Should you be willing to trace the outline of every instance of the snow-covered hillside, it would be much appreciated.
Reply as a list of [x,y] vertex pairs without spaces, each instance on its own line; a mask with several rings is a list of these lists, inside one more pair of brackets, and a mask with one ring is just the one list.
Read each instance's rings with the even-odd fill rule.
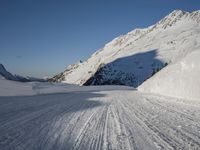
[[159,72],[154,76],[142,84],[138,89],[142,91],[149,92],[151,92],[164,95],[173,96],[191,99],[200,99],[200,46],[197,50],[189,54],[184,58],[183,58],[177,62],[170,65],[165,68]]
[[51,79],[49,81],[58,82],[62,82],[83,85],[117,84],[128,85],[136,87],[138,86],[157,72],[169,64],[173,63],[182,58],[196,49],[200,46],[200,11],[195,11],[191,13],[179,10],[175,10],[156,24],[144,29],[136,29],[126,34],[116,38],[107,44],[101,49],[94,53],[87,61],[73,65],[70,65],[65,71]]

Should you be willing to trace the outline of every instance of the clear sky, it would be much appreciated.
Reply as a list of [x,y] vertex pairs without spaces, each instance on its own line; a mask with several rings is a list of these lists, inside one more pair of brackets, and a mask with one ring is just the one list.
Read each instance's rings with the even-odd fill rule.
[[200,0],[0,0],[0,63],[4,64],[8,71],[18,74],[38,77],[51,76],[61,72],[65,69],[67,65],[77,62],[79,60],[85,60],[94,52],[105,45],[108,42],[119,35],[124,34],[138,27],[146,27],[155,23],[175,9],[181,9],[187,11],[191,11],[200,9]]

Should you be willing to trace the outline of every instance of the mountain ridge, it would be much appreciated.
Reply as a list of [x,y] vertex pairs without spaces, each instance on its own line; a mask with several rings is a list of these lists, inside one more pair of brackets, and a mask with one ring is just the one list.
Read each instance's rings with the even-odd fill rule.
[[[102,76],[102,82],[98,82],[97,86],[98,85],[104,84],[104,80],[108,84],[114,84],[113,81],[114,81],[116,85],[116,76],[119,82],[117,84],[121,84],[126,85],[137,87],[147,79],[149,78],[168,64],[172,63],[183,57],[192,51],[200,44],[198,39],[200,31],[199,23],[200,17],[200,10],[194,11],[190,13],[185,11],[176,10],[171,13],[159,21],[155,24],[143,29],[135,29],[131,31],[124,35],[119,36],[108,43],[102,48],[97,51],[87,60],[82,63],[75,64],[68,67],[65,71],[54,77],[48,81],[55,82],[63,82],[76,84],[83,85],[93,85],[94,81],[97,77]],[[134,76],[131,80],[136,83],[132,85],[124,81],[125,76],[130,77],[130,72],[123,68],[119,68],[115,65],[110,65],[113,67],[104,66],[115,61],[116,64],[115,60],[121,58],[131,56],[132,54],[133,58],[128,61],[123,61],[127,63],[120,66],[125,66],[129,68],[133,68],[131,74]],[[146,57],[137,54],[141,53],[145,54],[146,52],[156,50],[155,58],[149,59],[150,62],[144,63],[137,59],[134,55],[137,55],[144,58]],[[135,62],[137,63],[131,65],[127,62]],[[161,61],[162,65],[156,65],[160,63]],[[156,64],[155,60],[159,60]],[[118,66],[121,62],[117,62]],[[135,68],[140,68],[139,71]],[[122,78],[123,82],[119,80]],[[107,70],[111,67],[110,71]],[[91,84],[85,84],[89,82]],[[108,78],[109,82],[107,82]]]
[[9,80],[17,80],[17,78],[9,72],[7,71],[3,64],[0,64],[0,75],[5,78]]
[[1,78],[5,78],[5,79],[14,81],[25,82],[32,82],[37,81],[42,82],[46,81],[44,79],[40,79],[31,77],[25,77],[18,75],[14,75],[6,70],[6,69],[3,64],[0,64],[0,74]]

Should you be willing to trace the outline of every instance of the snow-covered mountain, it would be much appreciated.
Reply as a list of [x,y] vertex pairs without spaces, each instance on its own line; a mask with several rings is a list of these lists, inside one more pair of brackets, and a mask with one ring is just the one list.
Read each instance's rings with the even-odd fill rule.
[[25,77],[18,75],[14,75],[7,71],[5,67],[1,64],[0,65],[0,78],[2,78],[15,81],[26,82],[35,82],[33,81],[43,82],[46,80],[42,79],[31,77]]
[[62,73],[50,79],[50,81],[57,82],[61,82],[77,84],[82,85],[93,85],[114,84],[127,85],[137,87],[142,83],[164,67],[175,62],[189,54],[200,47],[200,10],[192,12],[191,13],[179,10],[175,10],[164,18],[155,24],[144,29],[136,29],[130,32],[125,35],[120,36],[116,38],[107,44],[101,49],[96,52],[87,60],[82,63],[71,65]]
[[0,73],[1,77],[9,80],[16,80],[14,81],[18,80],[17,77],[13,75],[5,69],[5,68],[1,63],[0,65]]

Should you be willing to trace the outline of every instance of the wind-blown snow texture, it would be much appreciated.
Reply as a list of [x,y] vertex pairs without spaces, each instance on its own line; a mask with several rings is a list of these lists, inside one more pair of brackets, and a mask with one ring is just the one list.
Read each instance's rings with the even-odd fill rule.
[[[131,150],[135,149],[142,150],[146,149],[150,150],[163,149],[169,150],[174,149],[192,149],[196,150],[200,149],[200,102],[196,101],[170,98],[146,94],[142,94],[133,90],[121,89],[108,91],[100,87],[96,87],[96,92],[88,90],[83,92],[77,88],[72,92],[60,94],[50,94],[30,96],[6,97],[0,97],[0,150],[62,150],[66,149],[81,150],[101,150],[105,149],[112,150]],[[83,88],[90,88],[88,87],[80,87]]]
[[200,11],[197,11],[190,13],[179,10],[175,10],[163,19],[154,25],[144,29],[136,29],[132,31],[125,35],[116,38],[106,45],[101,49],[96,52],[86,61],[74,65],[70,65],[65,71],[51,79],[50,81],[57,82],[62,82],[83,85],[91,85],[114,84],[127,85],[137,87],[142,83],[164,67],[184,57],[188,54],[197,49],[200,45]]

